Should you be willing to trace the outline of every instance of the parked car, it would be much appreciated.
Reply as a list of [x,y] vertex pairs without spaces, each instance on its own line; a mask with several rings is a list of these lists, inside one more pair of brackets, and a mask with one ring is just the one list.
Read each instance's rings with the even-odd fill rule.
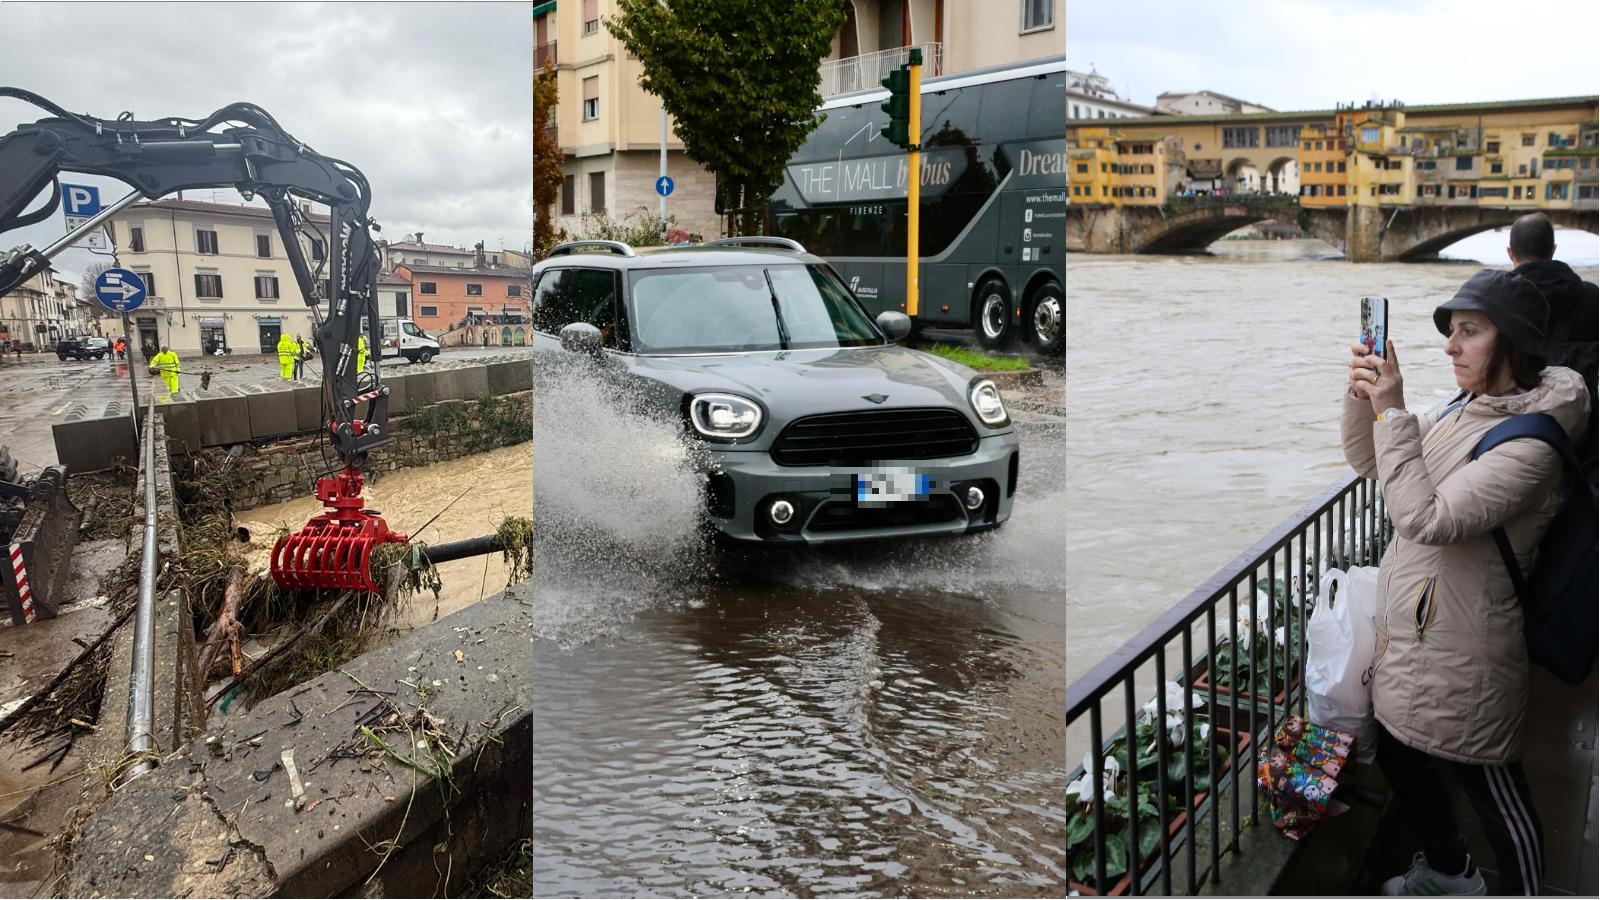
[[86,337],[70,337],[59,340],[54,347],[58,359],[64,361],[70,358],[78,360],[102,359],[110,353],[110,344],[106,338],[90,336]]
[[740,542],[817,543],[928,534],[972,533],[999,527],[1010,515],[1018,477],[1019,442],[997,385],[962,365],[895,344],[910,333],[910,318],[894,311],[871,318],[830,266],[791,240],[769,238],[716,240],[707,245],[639,250],[611,241],[579,241],[560,245],[533,270],[534,345],[537,355],[585,358],[645,402],[681,418],[685,429],[710,450],[706,472],[707,517],[723,536]]

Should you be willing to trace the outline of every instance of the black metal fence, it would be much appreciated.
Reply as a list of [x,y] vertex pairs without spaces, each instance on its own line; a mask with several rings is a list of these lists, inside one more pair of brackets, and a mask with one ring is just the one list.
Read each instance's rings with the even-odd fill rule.
[[[1305,629],[1324,570],[1377,563],[1391,531],[1375,481],[1351,474],[1315,498],[1074,683],[1068,690],[1067,723],[1070,730],[1087,720],[1090,751],[1083,767],[1074,772],[1068,792],[1068,863],[1071,888],[1081,895],[1172,893],[1180,853],[1183,894],[1197,894],[1203,882],[1219,883],[1219,861],[1223,853],[1237,852],[1243,812],[1255,823],[1265,810],[1255,776],[1258,752],[1284,717],[1305,713]],[[1154,699],[1136,705],[1136,681],[1153,670]],[[1107,737],[1107,703],[1121,707],[1122,725]],[[1168,666],[1178,664],[1176,684],[1169,683]],[[1204,868],[1197,856],[1201,842],[1208,848]],[[1194,659],[1195,643],[1204,644],[1204,658]],[[1176,643],[1179,660],[1169,660]],[[1218,617],[1227,616],[1220,635]]]

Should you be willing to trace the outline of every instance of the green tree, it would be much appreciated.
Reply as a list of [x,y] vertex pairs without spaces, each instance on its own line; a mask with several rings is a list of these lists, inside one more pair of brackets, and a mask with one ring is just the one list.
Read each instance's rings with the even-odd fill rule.
[[819,64],[830,50],[832,38],[846,20],[841,0],[619,0],[620,14],[606,20],[606,26],[642,63],[641,87],[662,100],[689,157],[716,175],[724,206],[734,211],[734,230],[741,234],[758,234],[763,206],[782,181],[784,166],[819,122]]
[[535,258],[542,258],[564,235],[564,230],[555,228],[552,218],[552,207],[558,200],[564,175],[563,156],[556,133],[553,119],[558,97],[558,89],[553,64],[547,61],[543,70],[535,74],[533,86],[533,181],[534,221],[533,251]]

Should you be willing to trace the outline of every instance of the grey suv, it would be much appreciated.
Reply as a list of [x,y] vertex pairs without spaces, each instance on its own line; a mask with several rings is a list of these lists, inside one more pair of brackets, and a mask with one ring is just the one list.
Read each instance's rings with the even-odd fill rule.
[[708,448],[707,517],[725,537],[739,541],[816,543],[923,534],[971,533],[996,527],[1009,518],[1018,477],[1019,443],[998,388],[969,368],[894,343],[910,333],[910,318],[892,311],[872,319],[826,262],[782,238],[731,238],[690,247],[639,249],[612,241],[580,241],[559,245],[534,269],[533,318],[535,354],[588,357],[609,375],[623,379],[629,393],[674,415]]

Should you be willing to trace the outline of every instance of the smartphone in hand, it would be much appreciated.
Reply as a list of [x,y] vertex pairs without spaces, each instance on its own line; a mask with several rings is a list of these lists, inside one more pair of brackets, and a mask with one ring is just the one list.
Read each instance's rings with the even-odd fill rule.
[[1368,348],[1369,352],[1381,357],[1386,357],[1386,348],[1388,317],[1388,300],[1382,297],[1367,297],[1361,299],[1361,328],[1359,342]]

